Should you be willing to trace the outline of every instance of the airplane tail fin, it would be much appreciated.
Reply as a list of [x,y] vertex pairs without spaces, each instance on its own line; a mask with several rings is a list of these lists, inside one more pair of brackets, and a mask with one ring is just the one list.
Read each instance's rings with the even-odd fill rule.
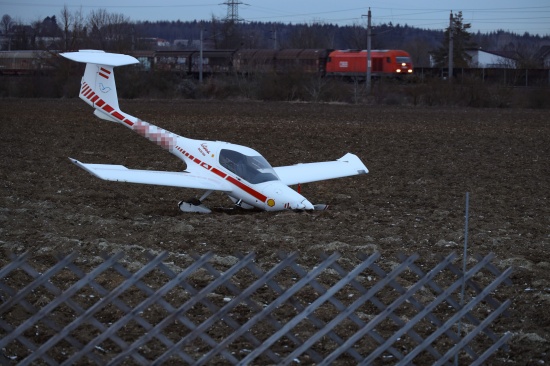
[[84,75],[81,82],[81,87],[79,95],[85,102],[95,108],[94,114],[100,118],[110,121],[119,122],[123,122],[126,118],[131,116],[125,114],[120,111],[118,101],[115,79],[113,69],[117,66],[139,63],[139,61],[133,57],[128,55],[109,53],[97,50],[81,50],[78,52],[71,52],[61,53],[62,56],[74,61],[86,63]]

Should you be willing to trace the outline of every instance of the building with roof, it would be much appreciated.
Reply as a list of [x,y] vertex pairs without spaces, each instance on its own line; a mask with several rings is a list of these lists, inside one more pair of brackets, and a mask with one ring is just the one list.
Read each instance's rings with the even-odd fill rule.
[[496,51],[488,51],[480,49],[467,49],[466,52],[471,58],[470,63],[470,67],[477,68],[517,68],[517,59],[513,58],[509,53]]

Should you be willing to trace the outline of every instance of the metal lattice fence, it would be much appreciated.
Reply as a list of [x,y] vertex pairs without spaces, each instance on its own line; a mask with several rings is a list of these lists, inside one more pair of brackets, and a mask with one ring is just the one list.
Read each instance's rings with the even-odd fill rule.
[[496,334],[491,328],[492,323],[506,311],[511,301],[499,302],[493,295],[498,285],[509,282],[510,268],[502,272],[491,264],[492,254],[470,260],[470,268],[463,274],[454,252],[426,271],[416,263],[418,255],[398,255],[399,261],[384,266],[380,262],[380,254],[360,255],[358,264],[352,264],[338,253],[321,255],[321,261],[309,270],[300,264],[298,254],[280,254],[278,262],[266,271],[255,261],[255,254],[239,255],[230,262],[212,261],[214,254],[192,255],[193,259],[185,269],[166,262],[167,252],[156,255],[145,253],[147,263],[128,262],[123,253],[102,256],[103,260],[92,263],[73,253],[57,258],[54,265],[40,273],[30,262],[30,254],[11,255],[11,261],[0,270],[0,363],[5,364],[195,364],[320,364],[429,364],[443,365],[458,361],[462,364],[481,364],[500,349],[505,349],[510,333]]

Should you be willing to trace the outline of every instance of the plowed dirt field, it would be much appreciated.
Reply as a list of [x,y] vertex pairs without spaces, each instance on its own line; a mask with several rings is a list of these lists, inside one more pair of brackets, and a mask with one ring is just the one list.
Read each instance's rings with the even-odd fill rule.
[[317,263],[319,250],[338,251],[354,262],[358,252],[380,251],[384,259],[393,260],[397,253],[419,253],[423,261],[430,262],[453,251],[463,253],[465,196],[469,192],[469,254],[495,253],[498,268],[513,267],[512,286],[499,287],[498,300],[512,300],[508,317],[500,317],[494,327],[495,333],[513,332],[509,353],[500,351],[491,359],[493,364],[537,365],[550,363],[550,110],[400,108],[345,105],[231,101],[143,100],[121,101],[122,110],[168,130],[190,138],[227,141],[253,147],[274,166],[336,159],[348,152],[356,153],[370,170],[368,175],[302,185],[301,192],[313,203],[329,203],[330,210],[314,212],[263,212],[235,209],[227,197],[215,193],[204,202],[214,211],[206,215],[180,212],[176,204],[181,200],[200,196],[203,192],[173,188],[108,182],[97,179],[69,162],[68,156],[87,163],[122,164],[132,169],[181,170],[185,167],[177,158],[122,126],[96,119],[89,106],[77,98],[68,100],[0,100],[0,268],[8,263],[7,253],[32,252],[37,261],[52,261],[54,253],[78,250],[84,258],[97,256],[100,251],[115,252],[122,250],[137,257],[143,250],[170,251],[170,260],[177,264],[182,253],[211,251],[222,257],[238,252],[256,252],[259,263],[276,263],[278,250],[299,252],[305,266]]

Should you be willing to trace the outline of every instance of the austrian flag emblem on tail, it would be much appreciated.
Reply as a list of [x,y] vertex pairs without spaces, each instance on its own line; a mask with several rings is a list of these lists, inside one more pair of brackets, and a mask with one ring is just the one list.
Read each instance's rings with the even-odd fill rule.
[[102,67],[101,67],[99,72],[99,76],[100,76],[106,79],[109,79],[111,73],[112,72],[108,70]]

